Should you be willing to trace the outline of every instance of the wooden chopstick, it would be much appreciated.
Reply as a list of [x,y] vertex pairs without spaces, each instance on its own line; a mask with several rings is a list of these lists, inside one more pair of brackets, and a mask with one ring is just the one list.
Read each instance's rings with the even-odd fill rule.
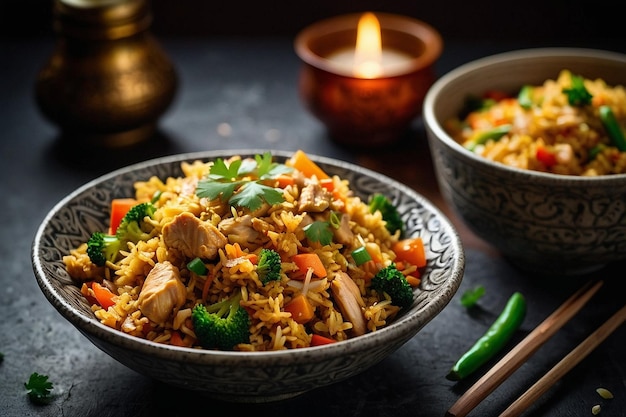
[[515,417],[519,415],[568,372],[581,361],[601,343],[616,329],[626,320],[626,304],[621,309],[612,316],[602,325],[575,348],[514,402],[499,416],[502,417]]
[[507,378],[576,313],[581,309],[603,284],[602,280],[595,282],[588,282],[571,296],[499,361],[481,378],[461,396],[453,406],[446,412],[446,417],[464,417]]

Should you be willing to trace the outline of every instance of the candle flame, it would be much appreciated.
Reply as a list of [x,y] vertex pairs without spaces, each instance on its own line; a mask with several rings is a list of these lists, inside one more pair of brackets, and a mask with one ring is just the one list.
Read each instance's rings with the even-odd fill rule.
[[366,12],[361,17],[358,24],[355,55],[353,71],[355,76],[363,78],[375,78],[381,75],[382,71],[382,47],[380,23],[374,14],[370,12]]

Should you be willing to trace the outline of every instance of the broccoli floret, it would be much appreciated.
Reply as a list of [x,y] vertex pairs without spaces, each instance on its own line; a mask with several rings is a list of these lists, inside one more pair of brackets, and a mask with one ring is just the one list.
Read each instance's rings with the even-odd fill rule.
[[94,232],[89,239],[87,243],[87,254],[92,262],[98,266],[104,266],[107,260],[108,261],[114,262],[118,254],[121,247],[121,242],[117,236],[106,234],[102,232]]
[[371,196],[369,202],[369,209],[370,213],[374,213],[376,211],[380,211],[383,219],[386,223],[386,227],[390,233],[394,233],[400,229],[401,235],[404,231],[404,223],[397,209],[393,204],[386,196],[377,193]]
[[264,248],[260,250],[257,266],[257,273],[259,278],[264,285],[271,281],[279,281],[281,278],[280,271],[281,273],[281,259],[279,254],[277,251],[270,249]]
[[384,292],[390,296],[392,304],[396,305],[402,308],[407,308],[413,303],[413,291],[405,276],[397,269],[395,264],[392,264],[382,269],[372,278],[371,285],[373,289],[380,293]]
[[144,202],[131,207],[130,209],[122,219],[116,231],[117,238],[121,241],[126,241],[137,242],[141,240],[146,240],[149,238],[149,234],[142,230],[141,225],[146,216],[152,218],[157,208],[150,202]]
[[209,349],[232,350],[237,344],[249,342],[250,330],[250,318],[248,313],[244,308],[240,306],[241,292],[235,295],[216,303],[205,307],[203,304],[197,304],[192,311],[192,321],[196,335],[201,345],[205,348]]
[[141,229],[141,224],[146,216],[152,217],[157,208],[151,203],[147,202],[133,206],[122,219],[114,235],[107,234],[102,232],[94,232],[87,243],[87,253],[91,261],[98,266],[104,266],[107,261],[115,262],[118,254],[125,244],[130,241],[135,243],[141,240],[146,240],[151,236]]

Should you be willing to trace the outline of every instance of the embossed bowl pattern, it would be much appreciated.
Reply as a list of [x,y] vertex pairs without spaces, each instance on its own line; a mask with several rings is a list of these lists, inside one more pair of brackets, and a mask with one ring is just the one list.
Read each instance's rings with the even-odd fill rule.
[[467,95],[478,94],[491,89],[501,89],[515,93],[523,84],[540,84],[546,79],[556,77],[561,69],[568,69],[589,78],[602,78],[611,85],[626,85],[626,55],[603,51],[573,48],[539,48],[504,53],[480,59],[462,66],[441,77],[428,92],[424,105],[424,121],[438,181],[445,199],[468,226],[479,236],[499,250],[513,262],[525,270],[543,274],[567,275],[585,273],[599,268],[608,263],[626,258],[626,174],[595,177],[580,177],[549,174],[513,168],[480,157],[463,148],[444,131],[443,122],[460,110]]
[[[407,226],[407,236],[422,236],[426,244],[428,262],[420,288],[416,291],[413,305],[386,328],[343,342],[317,347],[269,352],[227,352],[193,349],[160,344],[127,335],[103,325],[98,321],[65,270],[62,258],[72,248],[87,240],[94,230],[104,230],[108,223],[108,208],[112,198],[132,195],[134,182],[156,176],[163,178],[181,175],[181,161],[208,160],[235,155],[253,156],[266,150],[234,150],[201,152],[177,155],[148,161],[117,170],[85,184],[55,205],[43,221],[34,238],[31,256],[35,277],[44,295],[57,311],[100,349],[135,371],[171,385],[232,401],[247,402],[263,402],[287,398],[352,377],[385,358],[413,337],[445,307],[457,291],[463,277],[465,262],[464,252],[457,232],[445,216],[428,201],[408,187],[382,175],[345,162],[317,156],[311,157],[328,172],[349,180],[354,191],[364,199],[376,191],[386,194],[397,206]],[[284,160],[291,154],[283,151],[271,151],[278,160]]]

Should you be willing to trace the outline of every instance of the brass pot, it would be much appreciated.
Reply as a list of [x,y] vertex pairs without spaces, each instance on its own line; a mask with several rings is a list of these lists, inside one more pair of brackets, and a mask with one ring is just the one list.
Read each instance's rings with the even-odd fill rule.
[[43,115],[61,128],[63,138],[83,144],[110,147],[126,146],[147,140],[155,133],[158,119],[166,110],[173,100],[177,86],[177,76],[172,63],[149,30],[152,17],[147,0],[102,0],[98,2],[82,0],[54,0],[54,29],[58,37],[54,51],[38,75],[36,82],[36,101]]

